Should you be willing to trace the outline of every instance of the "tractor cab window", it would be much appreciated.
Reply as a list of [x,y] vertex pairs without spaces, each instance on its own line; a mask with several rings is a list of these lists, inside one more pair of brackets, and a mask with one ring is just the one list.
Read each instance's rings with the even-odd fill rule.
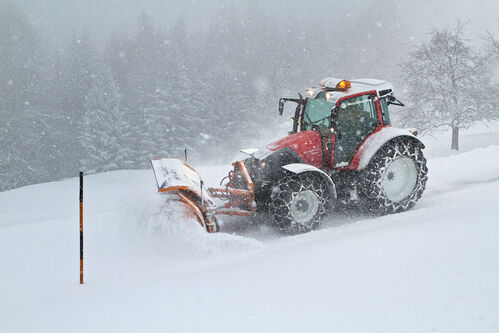
[[371,134],[379,125],[377,109],[374,95],[364,95],[340,101],[339,110],[336,117],[336,131],[337,133],[335,147],[335,167],[341,167],[349,165],[356,151],[365,138]]
[[342,101],[340,104],[339,112],[337,118],[337,122],[342,124],[343,129],[356,134],[356,136],[368,134],[378,126],[378,115],[376,105],[374,99],[374,95],[363,95],[361,96],[352,98]]
[[303,115],[302,124],[302,130],[310,130],[316,127],[321,128],[330,128],[330,122],[331,112],[335,105],[328,101],[321,99],[308,99],[306,105]]
[[390,124],[390,117],[388,109],[388,104],[387,97],[385,97],[380,99],[380,103],[383,121],[384,125],[386,125]]

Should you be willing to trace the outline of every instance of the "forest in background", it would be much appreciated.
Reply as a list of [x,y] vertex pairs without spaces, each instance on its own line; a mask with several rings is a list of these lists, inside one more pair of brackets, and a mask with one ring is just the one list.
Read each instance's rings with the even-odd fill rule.
[[25,185],[76,176],[79,170],[91,173],[121,169],[147,168],[149,159],[164,156],[181,157],[185,147],[194,161],[227,161],[236,151],[275,133],[276,124],[286,121],[277,116],[277,103],[280,96],[292,97],[327,76],[346,78],[374,77],[391,81],[400,87],[400,95],[405,94],[398,63],[408,52],[411,45],[410,32],[400,19],[394,1],[357,3],[347,15],[338,15],[332,20],[323,15],[321,19],[298,15],[273,16],[269,14],[262,2],[248,1],[243,8],[230,1],[215,8],[213,16],[204,23],[201,30],[190,29],[185,18],[180,15],[167,24],[158,24],[146,10],[139,12],[124,31],[103,31],[98,37],[86,26],[66,31],[62,42],[56,44],[47,32],[33,24],[33,18],[12,2],[0,9],[0,191]]

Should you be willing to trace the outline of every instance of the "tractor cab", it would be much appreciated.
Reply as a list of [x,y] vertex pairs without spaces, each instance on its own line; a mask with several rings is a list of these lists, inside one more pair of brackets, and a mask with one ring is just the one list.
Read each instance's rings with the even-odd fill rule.
[[295,134],[306,131],[317,131],[320,137],[322,149],[322,162],[320,167],[324,169],[349,167],[357,150],[367,137],[383,128],[390,125],[390,117],[388,107],[391,104],[403,106],[393,95],[393,88],[391,84],[385,81],[371,79],[347,80],[342,80],[331,78],[327,78],[319,82],[319,87],[307,89],[305,98],[294,99],[282,98],[279,104],[279,111],[281,115],[285,102],[289,101],[298,103],[293,118],[293,129],[289,134]]

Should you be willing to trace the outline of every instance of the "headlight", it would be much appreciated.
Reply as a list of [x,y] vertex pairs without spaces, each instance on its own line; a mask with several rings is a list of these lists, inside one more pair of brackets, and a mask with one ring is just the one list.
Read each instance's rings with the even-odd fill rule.
[[314,91],[312,89],[308,89],[306,92],[307,95],[309,96],[313,96],[314,95]]
[[327,92],[325,96],[327,100],[329,100],[333,98],[333,93],[329,92]]

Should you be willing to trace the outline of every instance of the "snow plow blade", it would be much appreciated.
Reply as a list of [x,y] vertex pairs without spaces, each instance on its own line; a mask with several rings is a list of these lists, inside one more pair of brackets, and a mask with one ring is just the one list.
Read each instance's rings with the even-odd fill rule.
[[215,217],[213,213],[213,203],[202,185],[202,181],[196,170],[180,160],[169,158],[151,159],[151,163],[158,187],[158,191],[169,195],[168,200],[175,200],[184,203],[184,215],[187,217],[193,217],[197,219],[198,223],[210,233],[214,233],[218,231],[218,225]]
[[[212,188],[204,189],[202,181],[197,171],[179,159],[167,158],[150,160],[158,188],[158,192],[165,193],[168,197],[168,201],[178,201],[184,203],[184,215],[190,217],[195,218],[201,226],[205,228],[207,232],[212,233],[217,232],[219,228],[217,222],[216,215],[245,216],[249,216],[256,212],[256,208],[254,192],[254,185],[243,161],[239,161],[235,163],[231,178],[224,188]],[[243,188],[235,188],[232,186],[236,172],[241,173],[241,178],[244,179]],[[219,203],[218,207],[215,202]]]

